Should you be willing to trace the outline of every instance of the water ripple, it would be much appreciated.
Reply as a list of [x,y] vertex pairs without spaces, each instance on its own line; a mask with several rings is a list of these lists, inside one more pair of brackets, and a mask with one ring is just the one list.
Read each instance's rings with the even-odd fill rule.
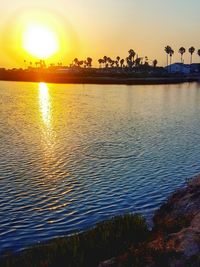
[[[199,118],[200,110],[200,87],[191,84],[189,92],[187,87],[177,85],[168,86],[166,91],[165,86],[139,86],[135,87],[117,86],[100,86],[88,85],[84,87],[77,85],[51,85],[39,87],[38,84],[0,82],[0,224],[0,252],[9,249],[18,250],[34,243],[46,241],[51,238],[73,233],[93,226],[98,222],[116,215],[128,212],[139,212],[144,214],[149,221],[154,211],[175,189],[184,185],[186,179],[200,172],[200,122]],[[43,93],[49,96],[44,98]]]

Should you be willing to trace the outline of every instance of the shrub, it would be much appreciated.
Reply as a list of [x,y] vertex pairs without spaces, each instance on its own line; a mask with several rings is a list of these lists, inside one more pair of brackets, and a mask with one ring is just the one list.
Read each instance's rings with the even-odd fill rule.
[[8,256],[0,262],[0,266],[5,267],[59,267],[65,266],[72,267],[76,267],[97,266],[99,262],[112,257],[127,250],[130,245],[136,245],[148,239],[149,235],[149,232],[146,224],[144,218],[139,215],[126,214],[128,215],[118,216],[98,224],[92,229],[85,232],[68,237],[53,240],[45,244],[28,249],[18,255]]

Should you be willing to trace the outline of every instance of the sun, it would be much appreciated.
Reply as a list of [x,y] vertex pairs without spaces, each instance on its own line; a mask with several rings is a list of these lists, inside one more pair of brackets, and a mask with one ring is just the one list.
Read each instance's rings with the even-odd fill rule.
[[59,44],[58,39],[56,35],[51,29],[46,26],[38,25],[34,24],[36,25],[29,25],[26,29],[23,34],[23,48],[31,55],[40,59],[46,59],[58,52],[59,48]]

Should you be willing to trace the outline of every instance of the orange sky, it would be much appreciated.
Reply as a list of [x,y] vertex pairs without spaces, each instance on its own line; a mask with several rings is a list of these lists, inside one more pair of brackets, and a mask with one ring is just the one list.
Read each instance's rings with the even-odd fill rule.
[[[90,56],[96,61],[100,57],[106,55],[114,58],[117,56],[126,57],[128,49],[132,48],[141,56],[148,56],[150,60],[157,58],[160,66],[166,64],[166,57],[164,51],[164,47],[169,44],[175,50],[174,61],[180,61],[180,57],[177,51],[180,46],[184,46],[187,50],[191,45],[200,50],[199,33],[199,25],[200,19],[199,14],[200,4],[199,0],[114,0],[103,0],[99,1],[93,0],[42,0],[11,0],[6,2],[2,0],[0,13],[1,17],[0,34],[0,48],[2,52],[0,66],[12,67],[18,67],[23,66],[24,59],[34,62],[36,59],[23,50],[22,43],[23,32],[25,31],[26,24],[31,21],[36,21],[47,26],[57,33],[60,43],[60,50],[56,55],[48,60],[48,62],[62,62],[68,65],[76,56],[80,59]],[[185,56],[185,63],[189,62],[188,52]],[[199,62],[200,58],[195,55],[194,62]]]

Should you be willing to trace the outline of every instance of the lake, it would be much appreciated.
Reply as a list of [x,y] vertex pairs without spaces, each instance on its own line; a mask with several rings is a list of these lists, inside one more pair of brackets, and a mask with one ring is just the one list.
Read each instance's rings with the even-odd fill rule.
[[123,213],[132,212],[141,213],[150,221],[154,212],[173,191],[186,183],[186,179],[200,173],[200,84],[194,84],[142,86],[102,85],[68,85],[4,82],[0,82],[0,252],[10,249],[17,250],[38,242],[73,233],[93,226],[98,222]]

